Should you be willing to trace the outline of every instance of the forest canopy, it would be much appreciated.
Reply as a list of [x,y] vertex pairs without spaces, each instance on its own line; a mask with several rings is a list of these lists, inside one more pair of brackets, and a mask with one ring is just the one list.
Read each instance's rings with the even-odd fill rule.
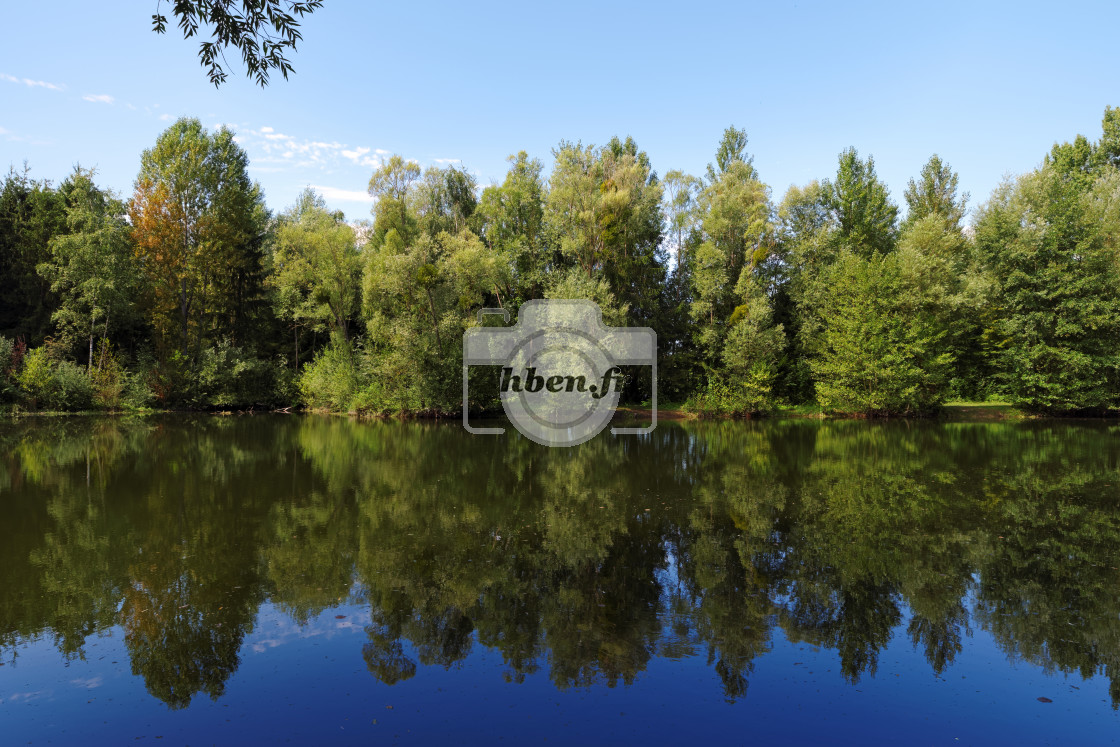
[[[482,187],[465,167],[422,167],[400,154],[386,159],[371,175],[372,221],[348,222],[309,189],[275,213],[248,174],[249,159],[229,130],[207,131],[195,118],[176,121],[144,152],[131,196],[98,187],[95,171],[79,168],[57,184],[11,169],[0,187],[0,398],[7,410],[301,407],[378,414],[452,414],[461,409],[462,336],[482,308],[516,309],[532,298],[586,298],[599,303],[608,324],[650,326],[658,334],[659,398],[705,414],[752,416],[790,405],[814,405],[827,412],[878,416],[933,414],[948,400],[1002,398],[1031,413],[1105,413],[1120,411],[1120,110],[1107,106],[1099,136],[1054,145],[1033,171],[1005,181],[971,214],[956,171],[935,153],[894,202],[871,155],[845,149],[831,171],[776,198],[753,164],[746,131],[730,126],[714,145],[713,161],[701,175],[655,170],[647,153],[628,136],[598,145],[561,141],[548,164],[522,151],[512,156],[503,182]],[[631,402],[648,398],[649,382],[632,374],[623,392]],[[494,408],[497,392],[478,391],[472,409]]]

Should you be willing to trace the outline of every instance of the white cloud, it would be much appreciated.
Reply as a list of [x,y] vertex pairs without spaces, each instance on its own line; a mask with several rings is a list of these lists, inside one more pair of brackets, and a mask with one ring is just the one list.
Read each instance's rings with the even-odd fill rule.
[[[368,147],[358,147],[353,149],[339,151],[342,156],[359,165],[369,167],[377,167],[381,165],[381,157],[365,155],[372,150]],[[379,149],[378,153],[384,152]]]
[[77,687],[87,689],[94,689],[103,685],[103,678],[99,676],[85,679],[81,678],[72,680],[69,682]]
[[17,142],[26,143],[33,146],[53,145],[53,141],[42,139],[19,135],[4,128],[0,128],[0,135],[6,140],[10,142]]
[[370,152],[368,148],[352,150],[342,143],[317,140],[303,140],[287,134],[275,132],[270,126],[257,129],[243,129],[240,134],[245,136],[243,144],[246,149],[251,152],[253,160],[258,162],[287,163],[295,167],[318,166],[325,168],[339,163],[342,158],[364,165],[368,157],[363,158],[361,154]]
[[21,83],[30,87],[43,87],[51,90],[62,91],[65,87],[61,85],[55,84],[40,80],[36,80],[25,78],[20,78],[4,73],[0,73],[0,79],[14,83]]
[[[369,146],[316,139],[306,139],[276,131],[272,126],[251,127],[246,123],[242,123],[236,139],[249,156],[254,168],[262,172],[273,173],[284,171],[297,172],[304,170],[316,171],[323,175],[312,179],[335,180],[340,173],[352,174],[355,167],[371,170],[380,167],[388,151]],[[359,192],[355,192],[345,199],[370,203],[370,198]],[[356,183],[363,183],[368,176],[368,171],[365,177]],[[309,177],[301,176],[301,181]]]
[[113,104],[115,99],[111,95],[103,94],[96,95],[88,94],[81,97],[86,101],[97,103]]
[[361,156],[371,151],[369,147],[359,147],[352,150],[342,150],[341,155],[353,161],[357,162]]
[[366,192],[354,190],[347,190],[328,186],[316,185],[310,187],[323,196],[326,200],[335,200],[349,202],[357,202],[365,204],[373,204],[374,198]]
[[159,116],[159,120],[162,121],[169,121],[173,119],[172,115],[168,113],[164,113]]
[[436,163],[443,165],[458,163],[461,163],[461,159],[453,158],[436,158],[432,160]]

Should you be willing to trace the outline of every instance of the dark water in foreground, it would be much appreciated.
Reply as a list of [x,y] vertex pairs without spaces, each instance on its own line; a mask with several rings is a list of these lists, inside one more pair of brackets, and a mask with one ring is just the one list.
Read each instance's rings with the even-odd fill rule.
[[735,742],[1102,743],[1120,735],[1120,427],[1104,423],[929,424],[842,422],[662,424],[649,438],[603,436],[574,449],[549,449],[513,436],[471,436],[455,425],[355,423],[341,418],[242,416],[229,418],[49,419],[0,426],[0,742],[108,743],[373,742],[673,742],[716,739]]

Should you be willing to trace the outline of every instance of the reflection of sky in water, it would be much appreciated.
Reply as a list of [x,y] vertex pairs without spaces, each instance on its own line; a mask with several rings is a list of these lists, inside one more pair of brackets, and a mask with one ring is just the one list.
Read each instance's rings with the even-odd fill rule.
[[[929,743],[1092,743],[1112,734],[1120,720],[1110,708],[1106,680],[1044,675],[1037,667],[1010,662],[988,634],[975,628],[963,655],[938,678],[905,635],[908,613],[881,655],[877,673],[849,686],[840,676],[838,656],[828,649],[788,642],[781,629],[773,628],[770,651],[756,660],[745,698],[727,704],[703,647],[684,657],[655,656],[632,686],[555,689],[543,669],[520,684],[506,682],[501,654],[476,644],[464,662],[447,668],[420,665],[415,677],[392,686],[383,685],[367,671],[361,655],[369,609],[349,604],[327,610],[301,627],[270,604],[265,604],[244,644],[239,667],[218,702],[200,694],[186,710],[171,710],[144,692],[142,679],[130,675],[119,629],[88,642],[86,660],[63,665],[50,643],[42,640],[22,646],[17,665],[0,668],[0,715],[9,744],[45,738],[89,744],[109,744],[161,736],[174,742],[314,742],[396,738],[406,742],[454,739],[483,744],[503,735],[508,740],[604,743],[645,739],[661,743],[697,739],[785,741],[794,744],[824,739],[832,743],[849,733],[852,743],[885,743],[916,736]],[[672,634],[666,625],[658,645],[672,644]],[[417,651],[406,643],[405,654],[416,660]]]
[[[283,645],[298,644],[309,639],[319,638],[329,640],[339,635],[352,635],[355,631],[360,633],[369,621],[368,608],[348,607],[353,613],[344,615],[342,611],[331,610],[332,614],[324,614],[310,620],[303,627],[274,606],[270,604],[262,607],[257,615],[255,630],[246,640],[244,650],[259,654]],[[343,615],[340,620],[337,615]]]

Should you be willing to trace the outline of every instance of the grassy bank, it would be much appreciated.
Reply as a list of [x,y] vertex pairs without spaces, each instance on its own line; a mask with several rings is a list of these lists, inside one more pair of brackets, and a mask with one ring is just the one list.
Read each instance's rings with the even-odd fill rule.
[[[932,418],[910,418],[956,421],[1016,420],[1034,417],[1020,410],[1008,402],[996,401],[952,401],[946,403]],[[860,417],[826,413],[815,403],[778,407],[769,417],[776,420],[797,419],[856,419]],[[705,416],[689,410],[684,403],[672,402],[658,405],[658,420],[671,420],[701,419]],[[635,419],[648,419],[651,413],[649,401],[637,405],[619,406],[619,412]]]
[[[452,421],[462,416],[458,413],[437,416],[430,413],[419,413],[378,416],[365,414],[334,412],[326,409],[298,409],[293,408],[271,409],[266,408],[244,409],[133,409],[62,411],[28,411],[13,405],[0,410],[0,417],[47,417],[104,415],[119,416],[139,416],[159,414],[182,413],[220,415],[226,416],[239,413],[295,412],[354,417],[388,417],[392,418]],[[953,401],[945,404],[935,417],[927,418],[909,418],[962,422],[1002,420],[1017,420],[1042,417],[1025,413],[1007,402],[993,401],[985,402]],[[823,419],[855,419],[859,417],[824,413],[816,403],[780,407],[766,418],[774,420]],[[703,419],[707,416],[689,410],[684,403],[671,402],[658,405],[658,421]],[[640,404],[619,406],[618,411],[621,418],[649,421],[652,413],[649,401]]]

